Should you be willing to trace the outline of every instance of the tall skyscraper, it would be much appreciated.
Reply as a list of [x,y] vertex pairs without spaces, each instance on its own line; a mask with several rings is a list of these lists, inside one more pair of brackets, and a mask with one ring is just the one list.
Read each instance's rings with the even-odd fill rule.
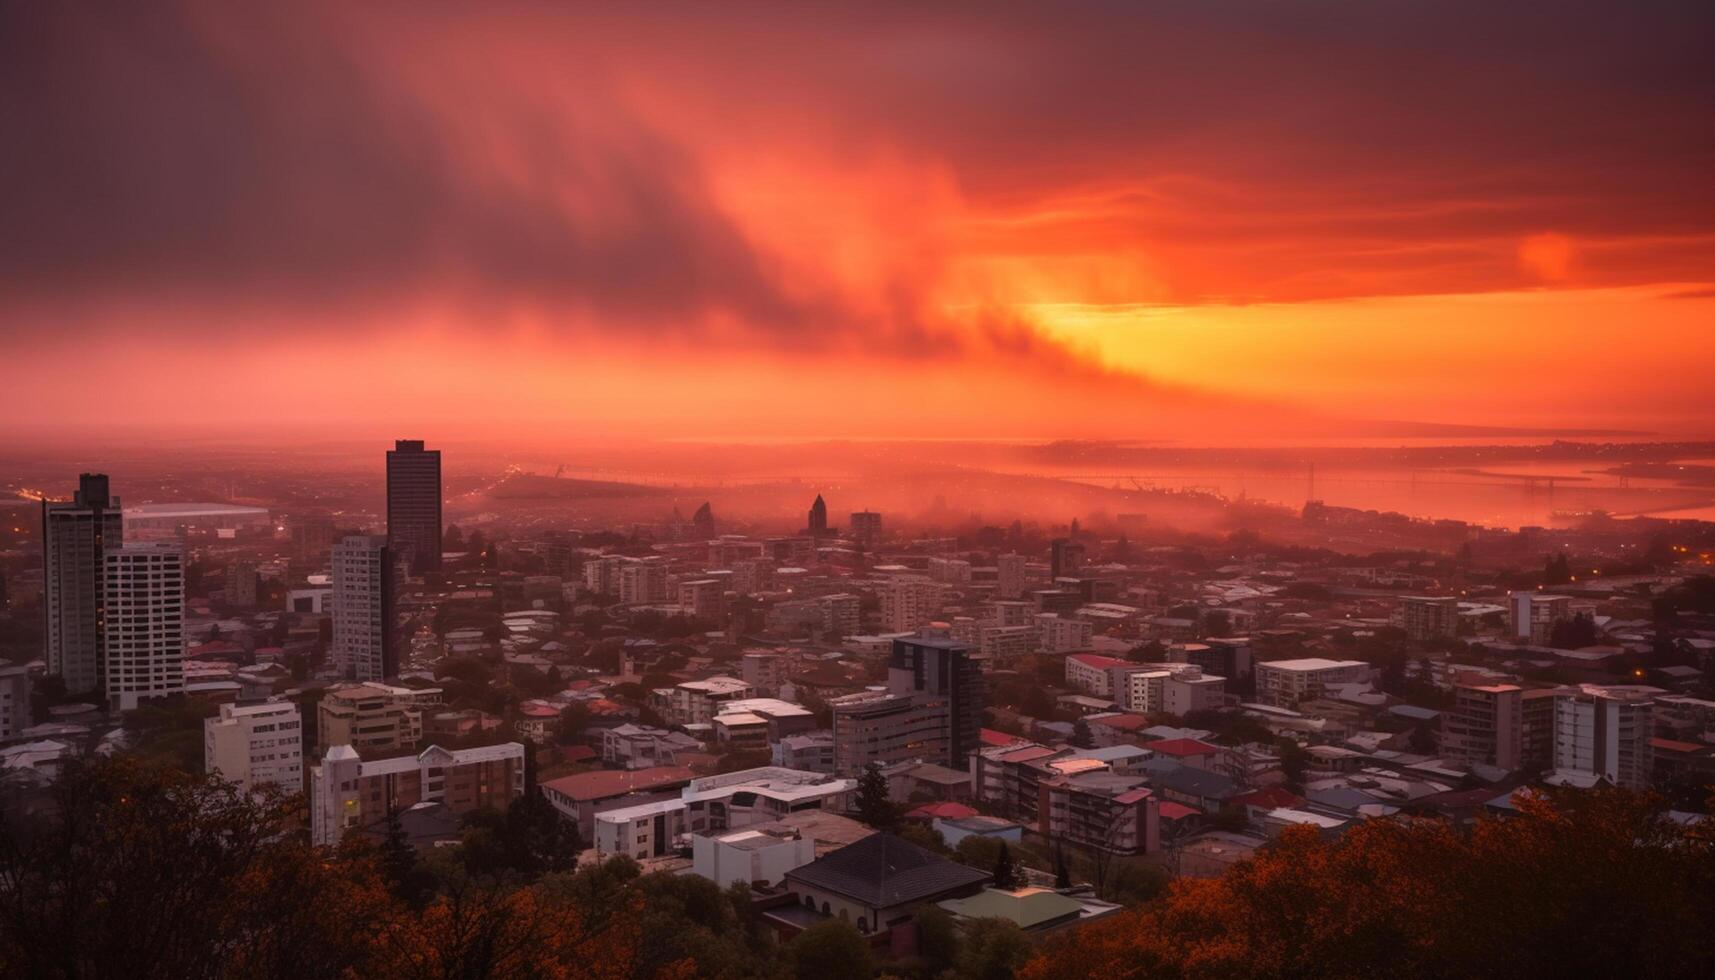
[[818,494],[813,503],[808,513],[808,532],[814,536],[821,536],[826,534],[828,529],[827,518],[827,507],[822,496]]
[[105,574],[103,604],[104,626],[102,633],[104,690],[112,709],[123,711],[133,710],[143,702],[184,692],[183,659],[187,643],[184,628],[185,592],[185,563],[183,549],[175,542],[148,542],[109,546],[104,555]]
[[442,491],[440,450],[425,450],[422,440],[396,440],[395,449],[387,452],[387,513],[388,543],[395,553],[408,559],[413,574],[440,570],[442,549]]
[[379,680],[396,675],[399,667],[396,614],[397,560],[385,537],[370,535],[349,535],[332,548],[332,614],[333,634],[329,658],[348,680]]
[[121,500],[110,495],[108,478],[101,474],[82,474],[77,492],[71,502],[43,502],[43,542],[45,571],[43,601],[48,672],[62,676],[69,694],[83,695],[102,692],[102,653],[104,553],[123,542]]

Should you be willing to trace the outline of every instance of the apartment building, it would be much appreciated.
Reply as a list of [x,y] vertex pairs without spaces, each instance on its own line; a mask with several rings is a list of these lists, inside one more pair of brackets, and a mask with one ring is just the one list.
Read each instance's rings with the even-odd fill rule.
[[252,705],[220,704],[218,715],[204,720],[205,770],[237,784],[247,792],[270,783],[289,793],[301,792],[303,786],[303,758],[302,719],[298,706],[291,701],[270,701]]
[[1371,665],[1361,661],[1339,661],[1322,658],[1303,658],[1299,659],[1256,663],[1254,669],[1256,680],[1256,698],[1259,703],[1277,707],[1292,708],[1302,700],[1319,697],[1326,687],[1343,684],[1368,682],[1372,675]]
[[454,817],[484,808],[503,810],[524,792],[524,746],[516,741],[455,751],[432,746],[418,754],[364,761],[349,745],[334,745],[310,775],[311,840],[317,845],[336,845],[350,829],[383,826],[389,814],[426,802],[442,803]]
[[1581,690],[1560,694],[1555,700],[1554,770],[1558,773],[1602,780],[1616,786],[1633,789],[1648,789],[1652,772],[1653,707],[1649,693],[1585,685]]
[[184,692],[183,660],[187,642],[184,630],[185,600],[185,561],[182,547],[176,543],[150,542],[109,546],[104,556],[101,639],[103,688],[110,705],[121,712],[134,709],[142,703]]
[[739,679],[725,676],[717,676],[705,679],[685,682],[670,688],[655,689],[650,696],[651,705],[669,724],[678,726],[711,723],[725,702],[755,697],[757,693],[752,686]]
[[686,734],[638,724],[626,724],[602,730],[602,759],[604,764],[630,770],[676,765],[679,757],[684,754],[702,751],[703,745],[698,739]]
[[1095,629],[1089,621],[1072,617],[1049,613],[1036,616],[1035,620],[1038,629],[1041,653],[1065,653],[1089,649]]
[[1112,854],[1152,854],[1160,850],[1159,800],[1140,777],[1122,775],[1107,771],[1092,771],[1045,780],[1039,783],[1040,799],[1037,810],[1038,832],[1049,838]]
[[1457,597],[1408,596],[1402,598],[1400,608],[1401,624],[1410,638],[1421,641],[1457,636],[1459,617],[1459,606]]
[[318,747],[325,750],[338,745],[349,745],[362,755],[414,747],[423,738],[423,713],[443,703],[440,688],[416,689],[377,683],[337,685],[325,691],[317,707]]
[[944,605],[944,586],[939,583],[916,577],[900,577],[887,582],[881,589],[881,612],[884,629],[893,632],[908,632],[916,630],[940,616]]

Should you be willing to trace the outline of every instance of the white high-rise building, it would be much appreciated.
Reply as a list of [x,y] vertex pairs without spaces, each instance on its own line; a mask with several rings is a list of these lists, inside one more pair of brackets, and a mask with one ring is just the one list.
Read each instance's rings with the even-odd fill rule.
[[183,659],[186,647],[184,627],[185,574],[183,550],[176,542],[131,543],[107,549],[104,559],[102,651],[105,693],[112,708],[122,711],[135,709],[141,701],[183,693]]
[[397,575],[393,553],[384,536],[352,535],[335,544],[332,550],[332,626],[331,661],[348,680],[380,680],[398,674],[395,614],[395,594]]
[[303,790],[303,751],[301,713],[291,701],[271,701],[252,705],[221,704],[219,716],[205,719],[205,769],[239,785],[247,791],[269,783],[290,794]]
[[637,604],[666,601],[669,593],[667,568],[665,560],[654,558],[628,560],[620,566],[619,579],[619,590],[620,602],[624,604]]
[[1554,717],[1554,769],[1559,772],[1602,779],[1616,786],[1634,789],[1648,789],[1652,773],[1653,757],[1651,739],[1654,733],[1652,702],[1647,694],[1587,685],[1578,691],[1556,697]]

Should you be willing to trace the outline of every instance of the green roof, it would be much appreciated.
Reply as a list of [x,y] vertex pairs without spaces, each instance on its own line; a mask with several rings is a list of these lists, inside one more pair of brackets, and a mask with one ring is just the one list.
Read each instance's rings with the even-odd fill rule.
[[1011,892],[988,887],[978,894],[965,899],[951,899],[937,903],[940,907],[958,916],[969,918],[1005,918],[1027,930],[1036,926],[1082,912],[1083,903],[1045,888],[1026,888]]

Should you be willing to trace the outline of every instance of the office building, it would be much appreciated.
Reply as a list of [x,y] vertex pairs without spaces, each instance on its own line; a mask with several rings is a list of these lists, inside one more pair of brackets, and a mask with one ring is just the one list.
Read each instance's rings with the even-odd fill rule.
[[442,544],[442,481],[440,450],[425,450],[422,440],[396,440],[395,449],[387,452],[387,543],[401,559],[407,561],[413,574],[439,570],[441,566]]
[[205,770],[250,791],[264,785],[273,785],[288,793],[300,792],[303,787],[303,749],[301,716],[297,705],[289,701],[270,701],[251,705],[221,704],[219,715],[204,720]]
[[396,602],[397,578],[396,558],[385,537],[352,534],[335,545],[332,552],[332,623],[331,662],[347,680],[378,680],[397,675],[399,669]]
[[102,607],[106,551],[123,543],[123,516],[119,497],[110,495],[108,477],[100,474],[82,474],[77,491],[70,502],[42,501],[42,527],[45,570],[43,600],[47,670],[63,678],[67,693],[78,696],[102,692]]
[[1536,645],[1548,645],[1552,636],[1553,627],[1555,623],[1572,617],[1572,598],[1568,596],[1519,591],[1511,595],[1511,625],[1513,636],[1518,642]]
[[813,536],[823,536],[828,532],[827,507],[822,496],[817,495],[808,513],[807,530]]
[[155,542],[110,546],[105,553],[102,639],[104,692],[113,710],[132,710],[144,701],[167,697],[184,691],[183,659],[186,648],[184,625],[185,603],[185,562],[182,548],[177,543]]
[[1523,732],[1523,689],[1517,685],[1498,684],[1494,685],[1456,685],[1454,707],[1442,715],[1442,729],[1439,749],[1444,758],[1486,764],[1510,771],[1521,767],[1524,755]]
[[1056,581],[1063,577],[1075,577],[1082,568],[1085,555],[1085,546],[1080,542],[1066,538],[1052,540],[1050,547],[1050,569],[1051,581]]
[[485,808],[503,811],[524,792],[525,775],[524,746],[516,741],[502,744],[455,750],[431,746],[418,754],[364,761],[350,746],[335,746],[310,773],[310,801],[312,842],[318,845],[336,845],[352,829],[385,827],[389,814],[404,811],[419,803],[441,803],[454,818]]
[[865,545],[872,545],[882,539],[882,513],[870,511],[852,512],[849,517],[849,533],[852,538]]
[[926,695],[945,700],[948,712],[948,765],[953,768],[965,769],[968,756],[979,743],[983,707],[984,685],[980,664],[968,646],[949,640],[921,637],[894,639],[889,665],[889,692],[903,695]]

